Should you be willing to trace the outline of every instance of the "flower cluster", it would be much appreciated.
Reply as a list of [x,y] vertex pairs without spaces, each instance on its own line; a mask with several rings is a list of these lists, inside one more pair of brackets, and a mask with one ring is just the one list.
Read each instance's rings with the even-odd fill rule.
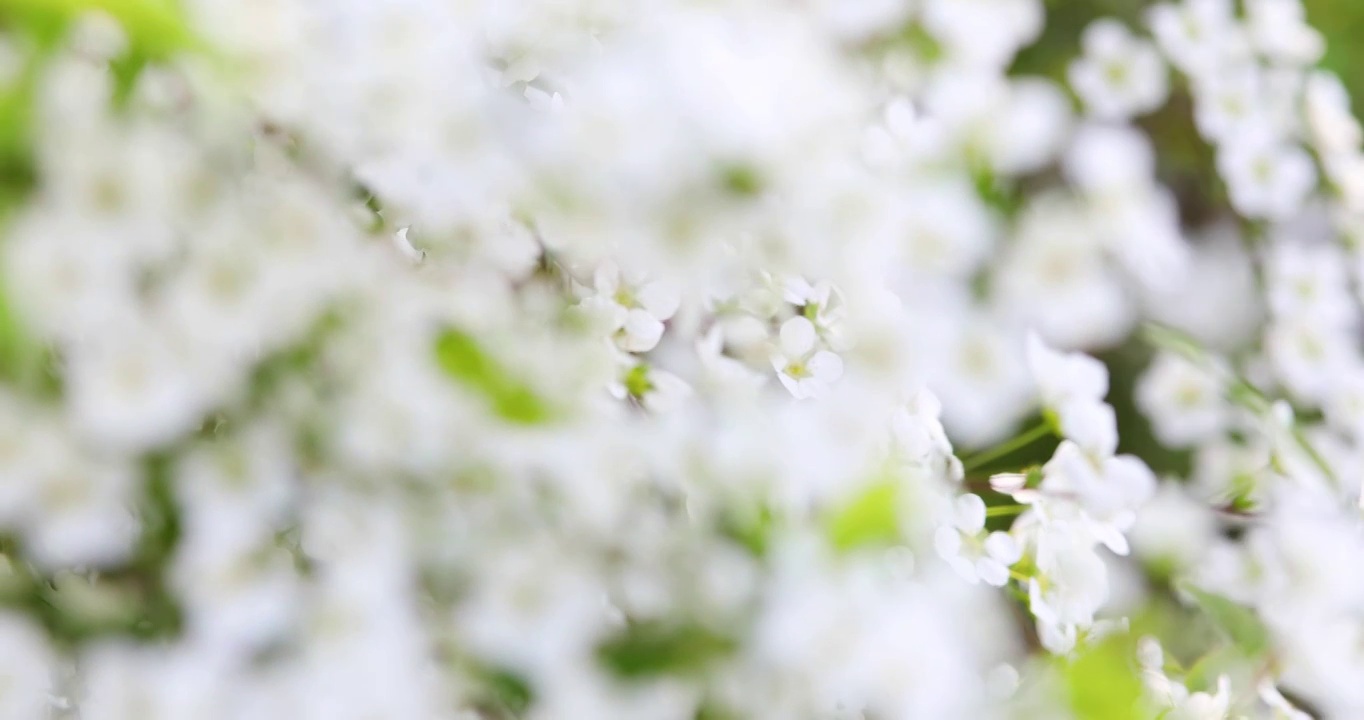
[[[1364,716],[1364,410],[1364,136],[1341,80],[1315,66],[1326,50],[1298,0],[1178,0],[1087,25],[1059,72],[1028,74],[1025,52],[1047,28],[1043,0],[449,1],[185,0],[181,2],[0,3],[0,718],[111,720],[278,718],[620,719],[1347,718]],[[1170,181],[1154,116],[1185,121],[1216,185],[1199,215]]]

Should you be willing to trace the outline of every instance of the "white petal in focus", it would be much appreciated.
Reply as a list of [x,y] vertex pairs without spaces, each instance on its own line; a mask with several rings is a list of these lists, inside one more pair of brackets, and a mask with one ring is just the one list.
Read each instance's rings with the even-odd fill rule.
[[646,352],[656,347],[664,331],[664,324],[645,310],[634,309],[629,311],[624,326],[624,334],[621,340],[621,348],[631,352]]
[[964,494],[956,499],[954,506],[954,525],[964,533],[977,533],[983,529],[986,517],[986,508],[984,502],[979,496],[972,494]]
[[1002,532],[993,532],[986,538],[985,548],[988,555],[1005,566],[1011,566],[1021,559],[1022,550],[1016,540],[1009,534]]
[[978,559],[975,565],[975,571],[982,581],[994,587],[1002,587],[1007,584],[1009,577],[1008,569],[1001,563],[988,557]]

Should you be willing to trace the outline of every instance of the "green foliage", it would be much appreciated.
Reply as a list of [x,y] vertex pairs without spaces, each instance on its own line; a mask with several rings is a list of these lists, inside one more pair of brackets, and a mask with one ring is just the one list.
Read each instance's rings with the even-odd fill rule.
[[[178,3],[168,0],[0,0],[0,27],[27,40],[19,45],[26,53],[16,80],[0,88],[0,222],[4,222],[36,185],[37,175],[33,154],[35,125],[34,110],[36,92],[44,62],[65,36],[73,22],[91,12],[103,13],[119,24],[129,40],[126,53],[110,66],[116,82],[116,99],[126,98],[142,68],[148,63],[165,59],[178,52],[203,47],[194,36]],[[0,377],[24,389],[51,394],[54,385],[45,373],[51,366],[49,351],[30,336],[14,309],[5,289],[0,283]]]
[[33,339],[13,307],[2,276],[0,276],[0,377],[16,386],[27,389],[36,389],[43,384],[43,371],[48,362],[48,352]]
[[1269,632],[1254,611],[1217,594],[1211,593],[1190,585],[1185,585],[1182,589],[1193,598],[1198,605],[1217,627],[1241,652],[1250,657],[1259,657],[1270,649]]
[[1351,92],[1356,113],[1360,111],[1364,97],[1364,73],[1359,72],[1364,68],[1364,48],[1359,41],[1364,35],[1364,4],[1356,0],[1304,0],[1308,21],[1324,35],[1327,43],[1326,53],[1321,64],[1339,75]]
[[770,508],[764,505],[750,511],[733,510],[727,513],[721,518],[719,530],[722,535],[741,545],[756,557],[765,557],[771,538],[775,518]]
[[694,720],[742,720],[741,716],[711,701],[708,701],[701,704],[694,716]]
[[1143,688],[1135,666],[1135,644],[1131,635],[1125,634],[1109,637],[1079,649],[1073,658],[1067,661],[1059,661],[1065,689],[1072,710],[1077,720],[1142,720],[1148,716],[1143,699]]
[[96,637],[119,636],[150,640],[176,636],[181,632],[183,619],[179,605],[171,593],[165,575],[179,541],[181,527],[171,485],[172,457],[152,454],[144,463],[145,495],[138,510],[142,532],[129,563],[103,569],[97,575],[45,574],[25,562],[23,544],[15,537],[0,537],[0,557],[7,561],[0,575],[0,604],[29,614],[60,647],[72,647]]
[[178,51],[199,46],[177,2],[170,0],[0,0],[0,16],[36,38],[49,42],[55,41],[73,21],[88,13],[99,12],[108,15],[121,26],[129,41],[130,51],[154,60],[163,59]]
[[761,174],[757,168],[751,165],[742,163],[734,163],[725,165],[720,168],[720,184],[727,192],[736,197],[743,198],[750,198],[758,196],[763,192],[765,183]]
[[901,492],[900,485],[893,477],[885,477],[874,482],[849,502],[836,510],[828,517],[826,526],[829,539],[833,546],[842,553],[867,546],[894,544],[900,539],[900,528],[897,510]]
[[482,396],[488,403],[493,413],[506,421],[520,425],[535,425],[549,422],[554,416],[547,402],[538,396],[527,384],[515,377],[487,353],[471,335],[454,328],[448,328],[437,337],[435,348],[437,362],[444,372],[468,389]]
[[535,701],[534,691],[527,679],[513,671],[497,667],[477,666],[471,669],[471,675],[480,683],[478,704],[490,718],[513,718],[522,716]]
[[1191,691],[1215,691],[1217,678],[1247,664],[1247,657],[1235,646],[1222,646],[1207,652],[1190,666],[1184,677],[1184,684]]
[[694,623],[677,624],[658,621],[632,623],[622,632],[608,639],[597,647],[597,657],[602,664],[616,675],[623,678],[641,678],[667,674],[692,674],[703,670],[711,663],[731,654],[737,647],[736,640]]

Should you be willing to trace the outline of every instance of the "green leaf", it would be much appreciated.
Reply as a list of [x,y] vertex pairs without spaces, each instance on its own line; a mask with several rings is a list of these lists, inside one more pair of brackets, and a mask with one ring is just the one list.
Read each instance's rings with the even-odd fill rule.
[[1191,596],[1219,629],[1246,655],[1256,658],[1270,648],[1269,632],[1253,610],[1219,595],[1205,591],[1191,585],[1185,585],[1181,588]]
[[17,20],[21,27],[38,37],[52,42],[70,23],[86,13],[98,11],[108,15],[120,25],[128,38],[131,51],[155,59],[162,59],[180,50],[189,49],[201,45],[190,28],[178,3],[167,0],[0,0],[0,17]]
[[484,397],[494,414],[512,423],[524,425],[542,424],[551,420],[553,415],[549,405],[526,384],[514,377],[481,348],[474,338],[461,330],[448,328],[438,336],[435,345],[436,360],[443,371],[468,389]]
[[769,546],[775,518],[769,506],[763,505],[753,510],[745,511],[736,509],[723,515],[719,523],[719,530],[722,535],[743,546],[755,557],[764,557]]
[[517,673],[506,669],[494,667],[477,667],[472,674],[481,682],[485,702],[500,710],[504,710],[519,718],[533,703],[535,698],[533,689],[526,679]]
[[1212,650],[1193,662],[1184,677],[1184,683],[1189,690],[1214,692],[1218,677],[1240,667],[1249,666],[1248,659],[1240,649],[1234,646],[1223,646]]
[[1080,648],[1070,661],[1060,661],[1065,690],[1075,717],[1080,720],[1138,720],[1147,717],[1143,699],[1143,688],[1135,667],[1135,648],[1131,635],[1119,635],[1106,638],[1095,644]]
[[34,390],[41,379],[42,367],[45,361],[45,351],[29,334],[10,302],[8,289],[0,279],[0,377],[24,387]]
[[750,198],[761,194],[764,187],[763,179],[759,171],[752,165],[741,163],[724,164],[720,169],[720,184],[728,193],[741,198]]
[[616,675],[625,678],[638,678],[669,674],[692,674],[702,670],[709,664],[731,654],[738,646],[733,639],[696,624],[677,624],[662,622],[644,622],[630,625],[621,633],[608,639],[596,648],[598,660]]
[[742,720],[741,716],[734,712],[713,701],[708,700],[702,703],[698,708],[694,716],[693,720]]
[[897,508],[900,497],[900,485],[892,478],[885,478],[875,482],[848,503],[831,514],[827,521],[827,531],[830,541],[839,552],[846,552],[866,546],[894,544],[900,540],[900,528]]

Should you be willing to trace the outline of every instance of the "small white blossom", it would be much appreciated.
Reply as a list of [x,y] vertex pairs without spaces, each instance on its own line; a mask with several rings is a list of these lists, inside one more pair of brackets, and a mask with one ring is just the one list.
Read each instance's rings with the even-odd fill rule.
[[1306,23],[1305,11],[1301,0],[1247,0],[1246,6],[1250,35],[1258,51],[1271,60],[1286,63],[1305,65],[1316,62],[1324,52],[1324,42],[1320,34]]
[[1275,138],[1266,128],[1255,127],[1241,131],[1226,139],[1217,154],[1218,170],[1227,183],[1231,200],[1238,211],[1251,218],[1278,220],[1286,219],[1301,208],[1315,186],[1317,175],[1309,155],[1299,147]]
[[1177,355],[1168,352],[1159,354],[1138,381],[1135,393],[1135,399],[1139,407],[1151,421],[1153,429],[1160,441],[1169,447],[1185,447],[1210,440],[1226,429],[1230,416],[1230,410],[1223,396],[1224,390],[1222,380],[1211,372]]
[[1163,103],[1168,90],[1165,64],[1153,45],[1135,38],[1123,25],[1113,20],[1099,20],[1089,26],[1081,37],[1085,55],[1070,66],[1067,78],[1092,115],[1105,120],[1121,120],[1153,110]]
[[817,397],[826,393],[831,384],[843,376],[843,361],[836,353],[820,348],[820,342],[813,323],[802,315],[787,320],[781,327],[778,347],[771,359],[772,366],[777,372],[782,385],[797,399]]
[[935,531],[934,545],[939,557],[948,563],[960,577],[971,583],[981,582],[998,587],[1005,585],[1009,579],[1009,567],[1021,560],[1022,550],[1012,536],[1002,532],[985,533],[986,507],[978,495],[966,494],[956,498],[950,518]]

